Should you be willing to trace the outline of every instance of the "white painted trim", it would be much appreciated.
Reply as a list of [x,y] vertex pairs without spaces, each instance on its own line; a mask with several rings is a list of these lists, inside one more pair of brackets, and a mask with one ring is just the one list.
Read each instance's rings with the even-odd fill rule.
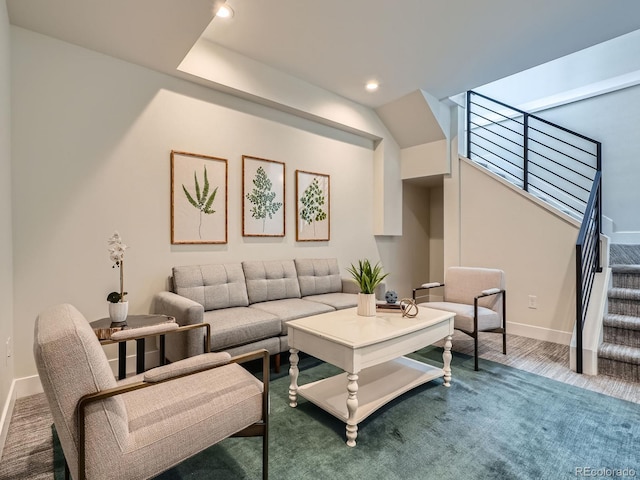
[[41,393],[43,392],[43,388],[38,375],[33,375],[33,376],[18,378],[14,380],[16,384],[16,396],[18,399]]
[[640,84],[640,71],[636,71],[621,75],[553,95],[540,99],[529,102],[516,106],[521,110],[533,113],[605,94],[634,86]]
[[0,419],[0,456],[2,455],[8,434],[11,419],[15,404],[16,398],[16,392],[15,385],[17,381],[13,380],[6,399],[5,400],[1,418]]
[[604,215],[602,217],[602,232],[610,238],[610,243],[615,244],[631,244],[635,245],[640,244],[640,231],[616,231],[614,223],[612,219]]
[[[604,268],[602,273],[597,273],[594,278],[594,282],[591,293],[591,298],[587,311],[587,316],[583,330],[583,374],[590,375],[598,375],[598,350],[603,338],[603,322],[604,316],[608,309],[608,291],[612,284],[611,268]],[[570,351],[570,369],[576,371],[576,355],[577,351],[576,347],[577,339],[575,327],[571,338]]]
[[544,341],[565,345],[569,345],[571,341],[571,332],[567,332],[550,329],[537,326],[511,322],[507,322],[507,335],[511,334],[534,339]]
[[[638,70],[596,82],[552,95],[511,106],[522,111],[533,114],[537,112],[591,98],[638,85],[640,84],[640,70]],[[466,110],[466,91],[447,98],[452,103]],[[483,87],[481,86],[472,90],[484,95]],[[493,83],[497,83],[501,80],[499,80]]]
[[614,224],[612,219],[604,215],[602,215],[602,223],[601,227],[602,233],[610,238],[611,238],[613,233],[614,233]]
[[640,244],[640,231],[621,231],[619,232],[614,232],[608,235],[611,237],[612,243],[619,244],[628,244],[635,245]]

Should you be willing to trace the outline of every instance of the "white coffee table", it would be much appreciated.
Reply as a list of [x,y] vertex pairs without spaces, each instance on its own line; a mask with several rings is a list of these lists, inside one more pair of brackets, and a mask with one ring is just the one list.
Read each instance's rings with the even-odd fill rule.
[[[357,316],[355,308],[326,313],[288,322],[288,340],[290,348],[290,370],[289,405],[296,408],[298,394],[346,423],[347,446],[355,446],[359,423],[379,408],[408,390],[439,377],[444,377],[444,386],[450,386],[451,376],[451,340],[454,328],[454,313],[420,307],[417,318],[403,318],[399,312],[379,313],[374,317]],[[298,386],[298,354],[301,351],[341,368],[345,373],[304,385]],[[442,339],[446,339],[443,355],[444,364],[442,369],[413,360],[403,356]]]

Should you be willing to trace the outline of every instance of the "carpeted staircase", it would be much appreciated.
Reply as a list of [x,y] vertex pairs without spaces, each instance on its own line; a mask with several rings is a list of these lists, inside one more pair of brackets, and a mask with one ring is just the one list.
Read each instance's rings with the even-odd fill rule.
[[603,342],[599,348],[598,373],[617,377],[631,381],[640,382],[640,246],[634,245],[612,245],[611,256],[612,281],[613,285],[608,294],[608,314],[604,317]]

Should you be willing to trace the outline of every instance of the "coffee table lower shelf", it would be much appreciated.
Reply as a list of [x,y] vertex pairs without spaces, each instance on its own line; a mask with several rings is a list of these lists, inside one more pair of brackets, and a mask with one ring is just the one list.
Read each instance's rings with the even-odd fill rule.
[[[366,418],[378,409],[404,393],[420,385],[444,376],[444,370],[406,357],[400,357],[393,360],[364,369],[358,374],[357,385],[357,395],[358,407],[352,420],[357,424]],[[349,418],[347,406],[348,389],[348,373],[344,373],[308,384],[298,386],[297,392],[309,401],[346,423]]]

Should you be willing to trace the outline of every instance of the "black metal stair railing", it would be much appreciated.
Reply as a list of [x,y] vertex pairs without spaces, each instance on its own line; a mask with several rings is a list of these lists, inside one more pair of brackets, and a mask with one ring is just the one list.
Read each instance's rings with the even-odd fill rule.
[[576,370],[582,374],[582,333],[595,273],[601,270],[599,237],[601,232],[601,143],[583,135],[473,91],[468,91],[467,96],[466,115],[467,157],[508,181],[568,215],[582,222],[576,245],[576,316],[577,341]]
[[600,255],[601,211],[601,172],[597,171],[593,182],[593,186],[576,244],[576,368],[577,373],[583,373],[583,330],[596,271],[597,273],[602,271]]

